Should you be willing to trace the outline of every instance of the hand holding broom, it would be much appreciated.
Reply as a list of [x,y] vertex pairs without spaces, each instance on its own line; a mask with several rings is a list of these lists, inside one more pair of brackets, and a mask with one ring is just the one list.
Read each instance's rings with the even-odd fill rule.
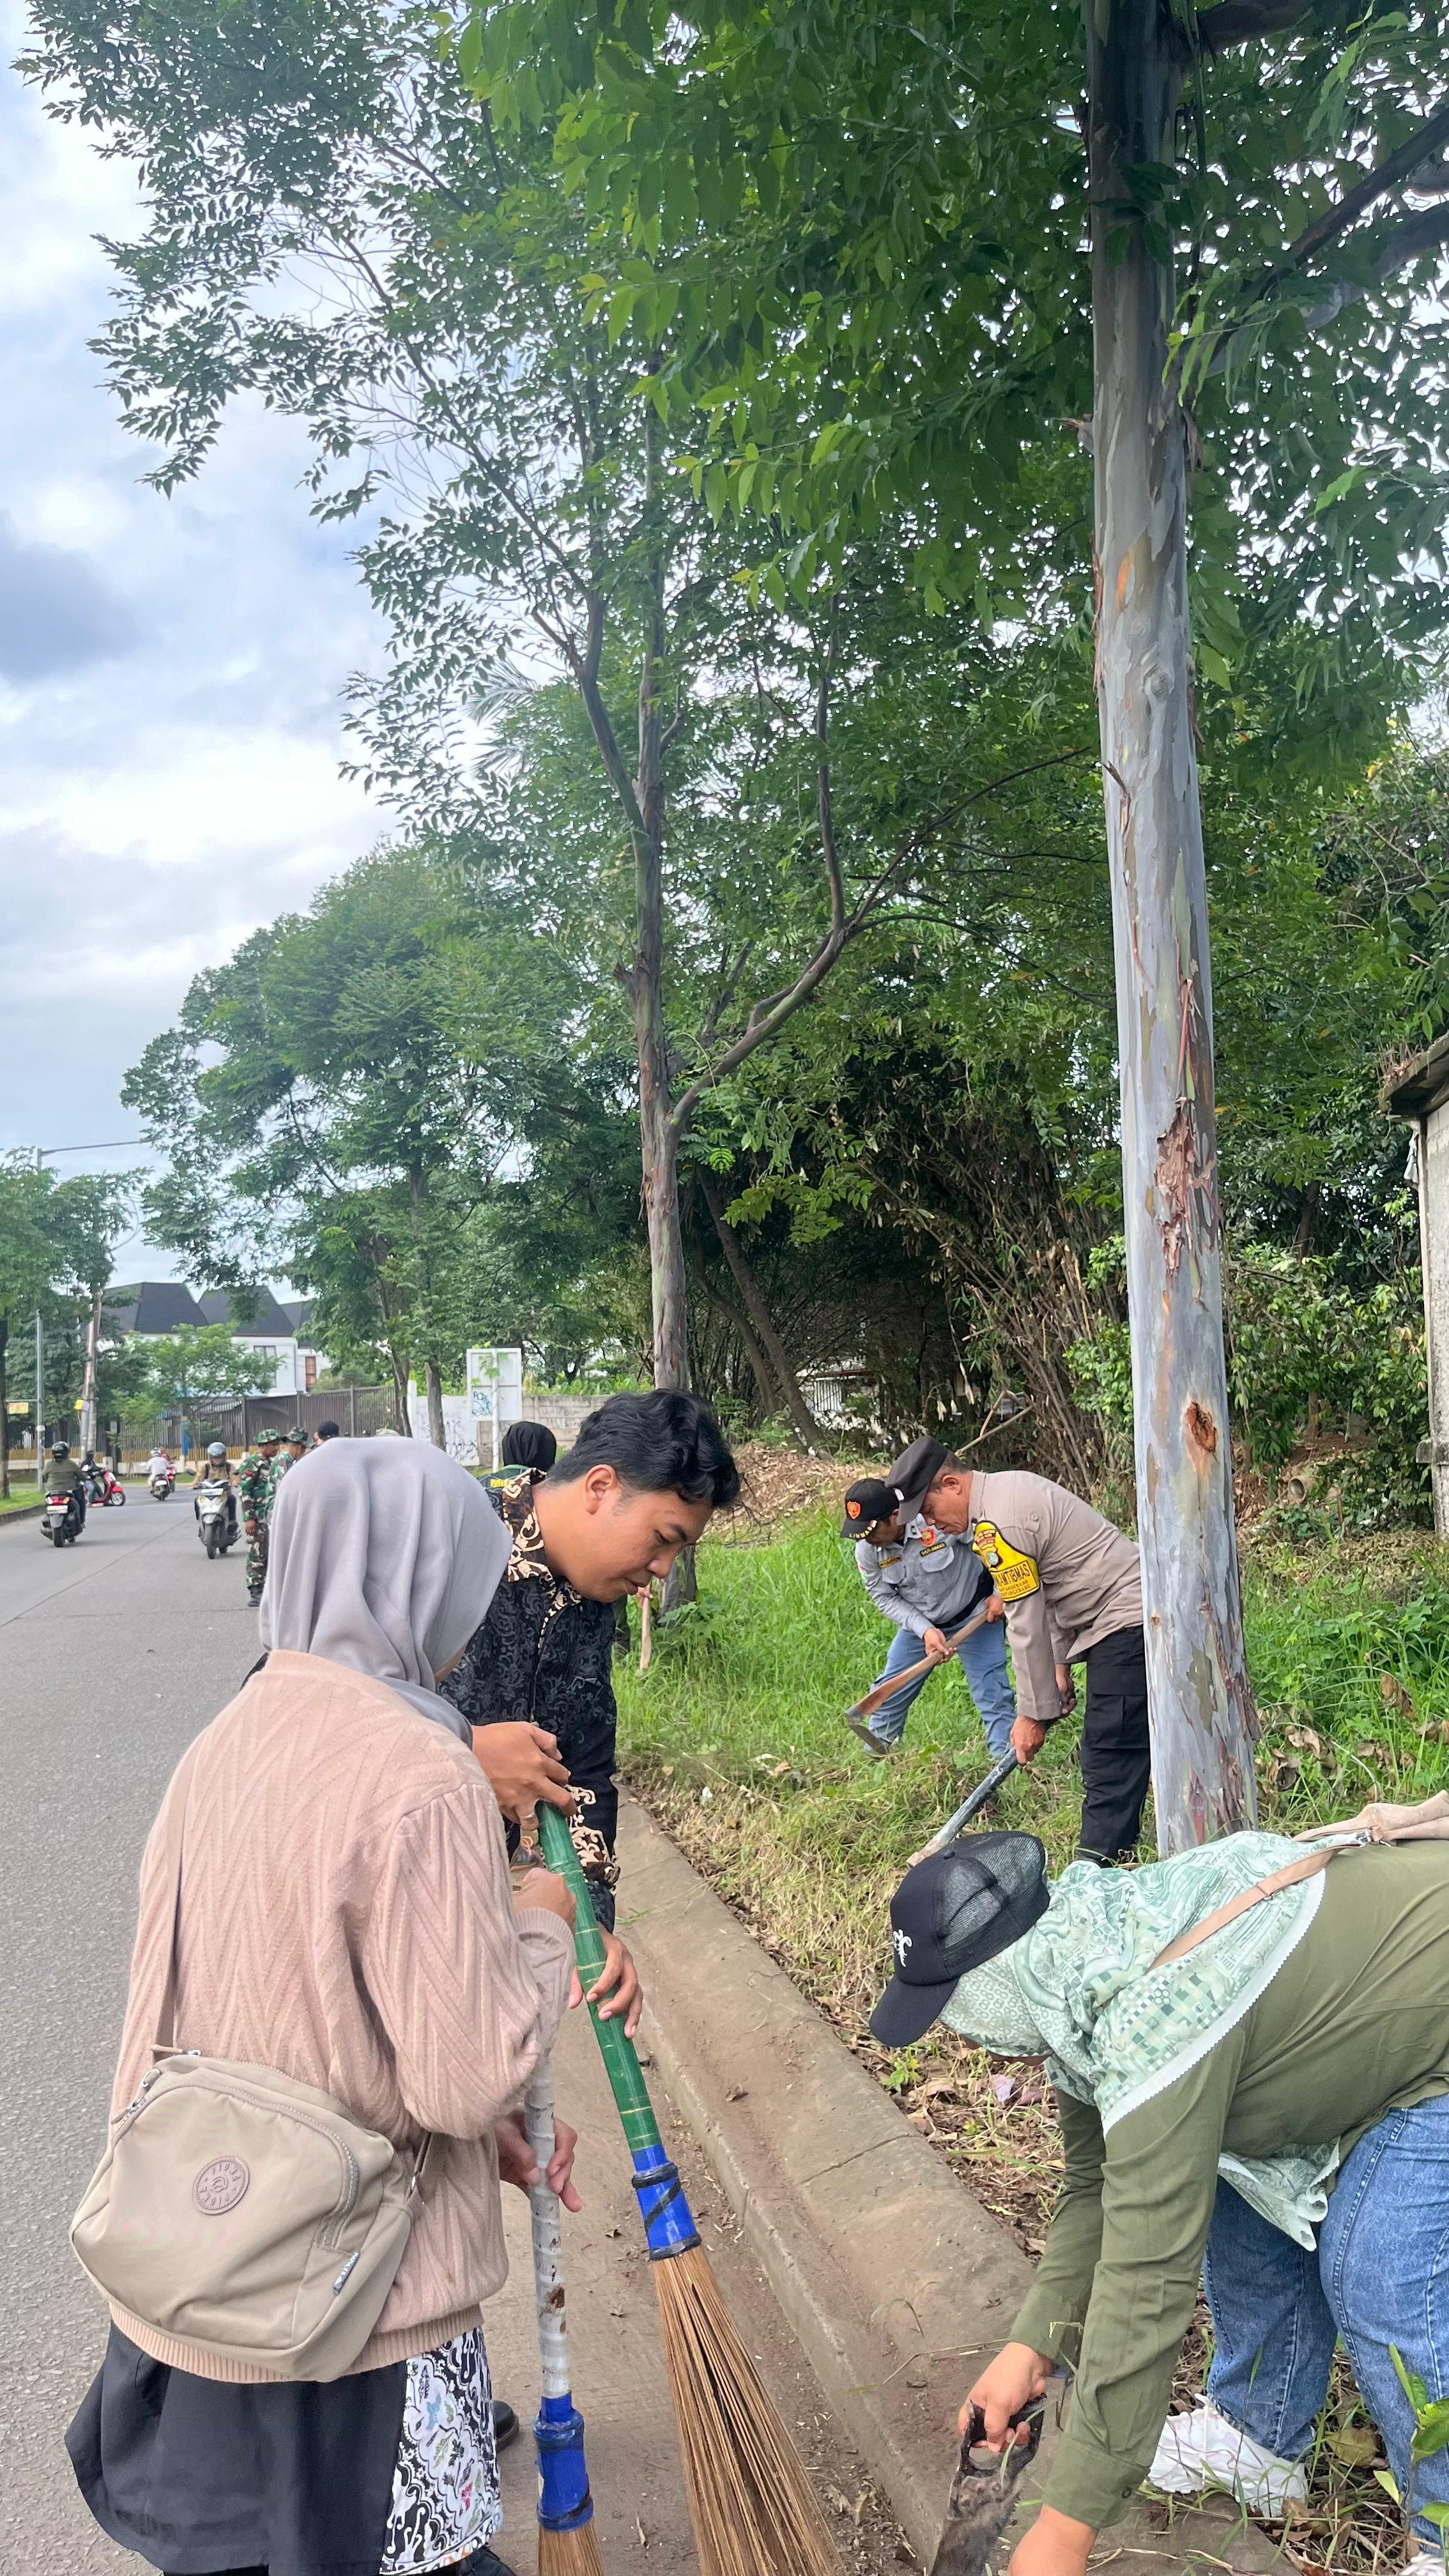
[[[840,2576],[839,2562],[807,2473],[729,2318],[687,2204],[677,2169],[666,2154],[637,2056],[618,2021],[605,2021],[591,2004],[591,2015],[634,2165],[636,2190],[651,2258],[689,2505],[702,2576]],[[596,1981],[604,1952],[584,1876],[565,1823],[553,1809],[542,1809],[538,1819],[546,1864],[566,1880],[575,1897],[577,1967],[586,1990]]]

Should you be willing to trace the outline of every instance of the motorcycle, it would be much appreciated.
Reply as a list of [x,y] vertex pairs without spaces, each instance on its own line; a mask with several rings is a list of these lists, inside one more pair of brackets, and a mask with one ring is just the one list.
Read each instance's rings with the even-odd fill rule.
[[98,1465],[86,1474],[87,1502],[105,1507],[124,1506],[126,1498],[124,1490],[108,1466]]
[[42,1535],[57,1548],[74,1543],[80,1534],[80,1520],[73,1493],[68,1491],[63,1493],[48,1494],[41,1520]]
[[168,1499],[173,1492],[175,1479],[174,1470],[169,1467],[164,1470],[158,1468],[152,1474],[149,1480],[149,1490],[152,1497],[158,1501]]
[[197,1487],[194,1506],[200,1536],[210,1560],[224,1555],[239,1535],[239,1523],[235,1515],[233,1489],[229,1477],[206,1477]]

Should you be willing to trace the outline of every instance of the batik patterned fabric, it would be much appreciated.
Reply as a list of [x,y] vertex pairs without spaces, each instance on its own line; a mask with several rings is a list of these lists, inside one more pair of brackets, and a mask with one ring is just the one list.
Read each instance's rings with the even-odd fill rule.
[[523,1469],[494,1496],[510,1538],[509,1566],[455,1672],[439,1688],[473,1725],[530,1720],[554,1734],[578,1804],[571,1831],[599,1922],[612,1930],[618,1866],[615,1854],[618,1800],[614,1780],[617,1722],[611,1672],[615,1622],[614,1603],[588,1600],[549,1564],[533,1505],[538,1471]]
[[410,2360],[390,2512],[380,2576],[425,2576],[425,2571],[452,2568],[492,2541],[502,2517],[491,2409],[491,2382],[481,2329],[474,2329],[432,2352]]

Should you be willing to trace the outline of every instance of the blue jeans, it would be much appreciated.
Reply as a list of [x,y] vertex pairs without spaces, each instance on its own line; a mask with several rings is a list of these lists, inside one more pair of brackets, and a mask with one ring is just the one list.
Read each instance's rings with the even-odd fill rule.
[[[1205,2252],[1204,2276],[1217,2344],[1207,2392],[1221,2413],[1277,2456],[1296,2460],[1309,2450],[1324,2401],[1335,2342],[1341,2336],[1365,2406],[1379,2427],[1401,2497],[1410,2495],[1412,2414],[1392,2362],[1391,2345],[1437,2400],[1449,2396],[1449,2097],[1391,2113],[1360,2140],[1343,2166],[1313,2255],[1258,2217],[1228,2185],[1220,2182]],[[1414,2505],[1449,2502],[1449,2450],[1412,2469]],[[1416,2512],[1412,2522],[1417,2539],[1438,2545],[1441,2535]]]
[[[1016,1712],[1014,1691],[1008,1674],[1004,1621],[995,1621],[978,1628],[957,1647],[956,1654],[981,1720],[992,1757],[998,1759],[1009,1749],[1011,1730]],[[929,1677],[922,1674],[886,1701],[871,1720],[872,1732],[884,1743],[898,1744],[904,1732],[908,1711]],[[896,1630],[880,1680],[885,1681],[920,1661],[926,1651],[919,1637],[906,1628]]]

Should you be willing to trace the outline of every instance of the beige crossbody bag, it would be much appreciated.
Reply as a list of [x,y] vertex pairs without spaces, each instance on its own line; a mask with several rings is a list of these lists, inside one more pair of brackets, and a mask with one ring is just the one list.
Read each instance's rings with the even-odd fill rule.
[[406,2248],[432,2139],[424,2137],[410,2173],[387,2138],[364,2127],[325,2093],[266,2067],[212,2057],[173,2046],[184,1821],[177,1843],[170,1948],[151,2071],[113,2125],[110,2142],[71,2224],[71,2244],[84,2270],[120,2314],[178,2342],[201,2363],[218,2361],[286,2380],[330,2381],[349,2371],[374,2330]]
[[1239,1916],[1287,1887],[1320,1873],[1342,1852],[1377,1843],[1397,1843],[1430,1839],[1449,1840],[1449,1793],[1441,1792],[1416,1807],[1401,1807],[1376,1802],[1363,1809],[1358,1817],[1341,1824],[1311,1829],[1295,1838],[1328,1843],[1328,1847],[1317,1849],[1239,1893],[1165,1948],[1152,1963],[1154,1969],[1179,1959]]

